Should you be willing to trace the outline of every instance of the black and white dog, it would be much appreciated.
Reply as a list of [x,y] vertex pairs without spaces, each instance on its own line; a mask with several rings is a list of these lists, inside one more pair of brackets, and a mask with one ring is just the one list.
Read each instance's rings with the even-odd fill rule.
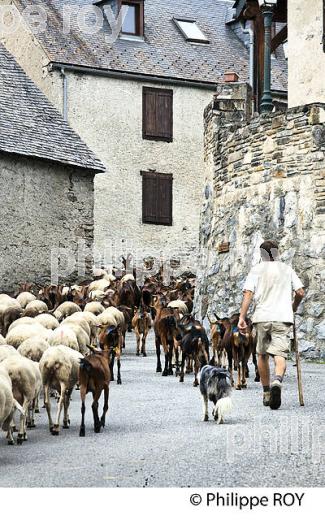
[[203,421],[208,421],[208,402],[209,400],[213,402],[214,406],[212,413],[215,420],[219,424],[224,422],[224,416],[231,411],[232,405],[231,397],[230,397],[232,388],[231,383],[230,374],[227,370],[209,365],[205,365],[200,372],[200,389],[203,400]]

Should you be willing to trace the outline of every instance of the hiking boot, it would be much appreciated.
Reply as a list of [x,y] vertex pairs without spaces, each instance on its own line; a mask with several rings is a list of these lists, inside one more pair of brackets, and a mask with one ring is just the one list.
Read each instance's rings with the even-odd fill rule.
[[281,393],[282,385],[280,381],[276,380],[272,383],[270,391],[270,400],[269,404],[271,409],[275,410],[281,407]]
[[270,391],[268,391],[263,393],[263,405],[265,406],[269,406],[270,404]]

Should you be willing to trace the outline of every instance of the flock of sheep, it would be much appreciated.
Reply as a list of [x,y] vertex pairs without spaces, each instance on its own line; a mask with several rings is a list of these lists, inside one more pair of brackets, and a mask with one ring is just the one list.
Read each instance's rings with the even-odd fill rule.
[[[60,428],[60,418],[63,410],[63,428],[69,428],[70,421],[68,413],[71,393],[78,382],[80,359],[84,357],[96,343],[98,327],[120,326],[125,328],[125,318],[122,312],[113,306],[106,308],[96,299],[101,296],[102,288],[107,285],[111,275],[107,275],[107,280],[95,280],[89,287],[92,301],[86,304],[83,311],[74,301],[65,301],[50,312],[47,305],[30,292],[22,292],[15,298],[5,294],[0,294],[0,323],[5,334],[0,336],[0,426],[7,434],[8,444],[14,444],[13,432],[17,430],[14,417],[17,410],[19,419],[17,444],[22,444],[27,438],[27,429],[35,426],[34,413],[39,411],[39,396],[44,393],[44,402],[48,415],[50,432],[58,436]],[[50,393],[57,392],[58,405],[54,423],[51,414]]]

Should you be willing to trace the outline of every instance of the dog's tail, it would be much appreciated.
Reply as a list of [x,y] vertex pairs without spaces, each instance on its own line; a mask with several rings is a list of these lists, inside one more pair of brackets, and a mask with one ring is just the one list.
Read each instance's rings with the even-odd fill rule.
[[224,418],[226,414],[230,413],[230,412],[232,408],[232,401],[230,396],[229,396],[221,398],[217,401],[216,405],[216,409],[218,418],[217,423],[219,424],[222,422],[224,422]]

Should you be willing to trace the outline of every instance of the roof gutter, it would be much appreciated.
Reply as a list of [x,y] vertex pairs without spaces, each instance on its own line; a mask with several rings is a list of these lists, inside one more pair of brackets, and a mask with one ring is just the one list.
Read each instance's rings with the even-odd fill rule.
[[157,83],[178,86],[184,86],[194,88],[207,89],[205,90],[215,91],[216,87],[216,83],[212,82],[203,82],[166,77],[155,76],[128,72],[110,70],[77,65],[73,65],[60,62],[51,62],[48,66],[49,71],[58,70],[60,71],[71,72],[118,79],[124,79],[152,83]]

